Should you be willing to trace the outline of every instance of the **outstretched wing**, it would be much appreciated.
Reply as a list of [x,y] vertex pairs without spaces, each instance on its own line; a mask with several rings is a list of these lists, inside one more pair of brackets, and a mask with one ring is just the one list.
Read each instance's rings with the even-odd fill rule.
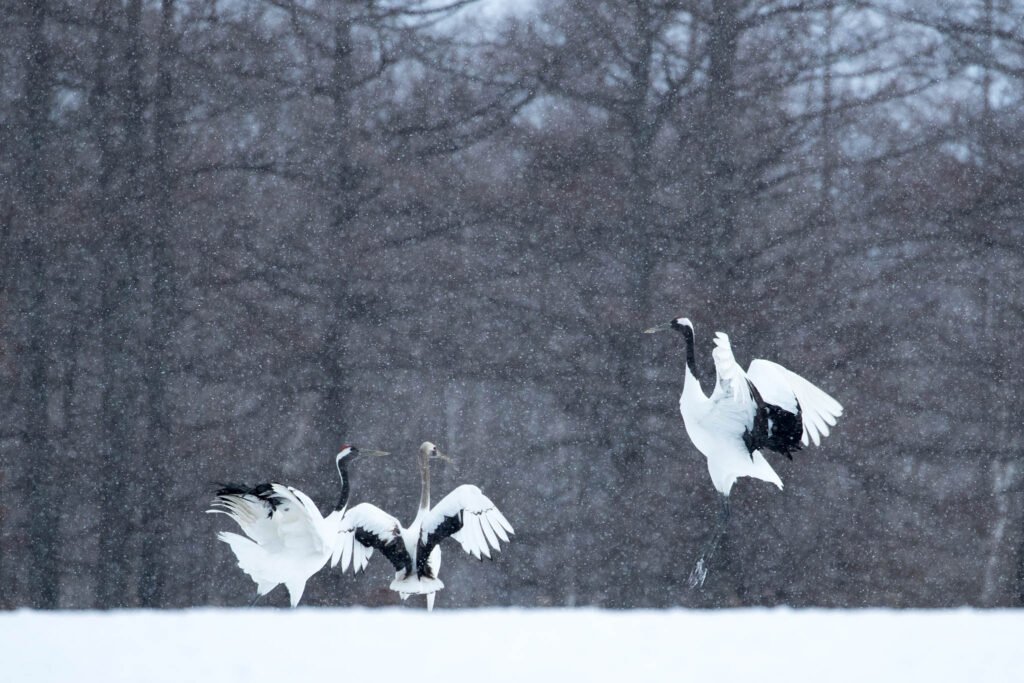
[[264,483],[251,488],[237,484],[224,484],[217,490],[209,513],[225,514],[233,519],[250,539],[268,551],[273,552],[283,549],[284,545],[279,533],[278,520],[274,519],[275,512],[280,503],[274,498],[272,483]]
[[268,497],[275,505],[273,518],[276,522],[278,534],[286,548],[301,552],[320,553],[326,551],[329,540],[323,536],[323,518],[314,502],[304,493],[291,487],[273,483]]
[[[734,436],[738,440],[743,435],[744,443],[755,422],[756,402],[751,393],[749,384],[743,369],[735,362],[728,336],[718,331],[714,340],[715,347],[712,353],[717,375],[716,383],[709,400],[711,409],[699,419],[709,429],[718,434]],[[747,443],[748,452],[755,450]]]
[[417,555],[425,561],[434,547],[448,536],[459,542],[464,550],[478,559],[491,558],[490,549],[500,550],[500,541],[509,542],[508,534],[514,534],[512,526],[489,498],[482,493],[478,487],[471,485],[462,485],[452,491],[427,513],[421,527],[420,548]]
[[743,408],[748,408],[752,400],[749,390],[745,373],[735,360],[729,339],[725,333],[717,332],[714,341],[715,347],[712,352],[717,375],[717,380],[710,399],[713,403],[720,404],[726,401],[732,402]]
[[251,488],[240,485],[227,484],[217,490],[210,513],[225,513],[237,522],[246,535],[266,551],[273,553],[289,550],[304,553],[320,553],[326,550],[325,540],[322,532],[323,518],[313,501],[301,491],[276,483],[264,483]]
[[353,507],[346,512],[341,522],[332,555],[331,566],[335,567],[341,561],[343,573],[352,565],[354,574],[365,568],[374,551],[379,550],[391,563],[397,571],[411,572],[412,562],[403,542],[401,524],[397,519],[372,504],[363,503]]
[[806,446],[811,440],[817,447],[822,437],[828,436],[830,426],[834,426],[838,417],[843,413],[843,407],[836,400],[803,378],[778,364],[767,360],[758,359],[751,362],[747,372],[748,377],[762,397],[765,403],[774,405],[786,411],[800,416],[803,427],[801,437],[802,444]]

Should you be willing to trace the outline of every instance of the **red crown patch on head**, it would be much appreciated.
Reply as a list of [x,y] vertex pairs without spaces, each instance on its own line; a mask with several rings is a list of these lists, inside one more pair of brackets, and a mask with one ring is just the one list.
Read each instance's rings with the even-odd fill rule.
[[342,444],[340,448],[339,447],[339,452],[342,452],[351,447],[350,445],[346,443],[347,444]]

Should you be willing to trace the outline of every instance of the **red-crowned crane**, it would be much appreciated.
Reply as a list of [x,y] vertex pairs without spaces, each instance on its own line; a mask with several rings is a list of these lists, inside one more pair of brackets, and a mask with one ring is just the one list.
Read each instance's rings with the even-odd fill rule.
[[459,542],[464,550],[478,559],[490,558],[490,548],[500,550],[499,541],[509,542],[508,534],[514,533],[511,525],[490,499],[474,485],[460,485],[434,506],[430,508],[430,460],[438,458],[451,461],[433,444],[425,441],[418,450],[421,475],[421,496],[416,518],[405,528],[396,518],[372,505],[363,502],[349,510],[342,523],[339,542],[332,558],[332,567],[341,562],[343,572],[352,566],[354,573],[364,569],[374,550],[379,550],[391,563],[397,572],[389,587],[405,599],[410,595],[421,594],[426,595],[428,611],[433,608],[435,593],[445,586],[438,577],[441,561],[440,541],[450,537]]
[[783,487],[782,481],[762,455],[761,449],[773,450],[792,459],[792,453],[813,442],[817,446],[844,410],[838,402],[803,378],[774,362],[758,359],[751,362],[746,372],[735,362],[728,336],[720,332],[716,333],[712,355],[718,377],[710,397],[705,395],[696,376],[693,325],[688,318],[677,318],[668,323],[647,329],[646,334],[673,329],[683,334],[686,348],[686,365],[683,389],[679,403],[686,430],[693,444],[706,458],[712,482],[720,496],[721,509],[714,532],[703,548],[689,579],[690,587],[703,586],[709,564],[727,525],[730,512],[729,495],[736,478],[748,476]]
[[323,567],[334,551],[339,529],[346,510],[350,491],[348,466],[361,455],[383,456],[386,452],[360,449],[345,444],[334,458],[341,482],[341,498],[325,519],[315,504],[305,493],[294,488],[273,482],[263,483],[250,488],[244,485],[228,484],[217,489],[210,513],[226,514],[238,523],[245,536],[229,532],[219,532],[218,538],[230,546],[238,561],[239,567],[257,583],[257,594],[251,605],[282,582],[286,586],[292,608],[298,605],[308,579]]

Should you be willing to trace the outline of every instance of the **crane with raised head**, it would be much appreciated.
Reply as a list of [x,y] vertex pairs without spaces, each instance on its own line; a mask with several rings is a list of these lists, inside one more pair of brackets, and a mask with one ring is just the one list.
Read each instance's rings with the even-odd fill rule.
[[224,484],[217,490],[209,513],[226,514],[237,523],[245,535],[225,531],[218,533],[218,539],[228,544],[238,560],[238,566],[257,583],[257,594],[251,605],[282,583],[286,586],[292,607],[299,605],[307,580],[323,567],[334,551],[339,529],[346,513],[350,492],[348,466],[362,455],[381,456],[388,454],[382,451],[364,450],[345,444],[334,458],[341,485],[340,498],[332,511],[325,518],[310,497],[296,488],[273,482],[262,483],[252,487],[238,484]]
[[430,500],[430,463],[432,459],[450,460],[432,442],[423,442],[418,453],[421,478],[421,496],[416,516],[409,526],[403,526],[395,517],[368,503],[357,504],[346,515],[342,523],[331,566],[341,563],[343,572],[351,566],[354,572],[363,570],[376,549],[390,561],[396,573],[389,587],[405,599],[410,595],[421,594],[426,596],[428,610],[432,610],[436,593],[445,586],[438,576],[441,562],[440,542],[449,537],[459,542],[463,549],[478,559],[491,558],[490,549],[500,550],[500,541],[509,542],[509,534],[514,534],[512,526],[491,500],[474,485],[461,485],[452,491],[432,508]]
[[704,545],[689,579],[691,588],[703,585],[711,559],[726,528],[730,514],[729,494],[738,477],[751,477],[774,484],[781,490],[782,481],[763,455],[761,450],[771,450],[792,458],[792,454],[812,442],[817,447],[844,410],[837,401],[802,377],[775,362],[755,359],[745,372],[735,360],[728,335],[716,332],[712,355],[717,375],[712,394],[707,397],[698,381],[695,360],[693,324],[686,318],[677,318],[667,323],[647,329],[646,333],[674,330],[682,334],[685,343],[686,361],[683,388],[679,404],[687,433],[694,445],[706,458],[713,485],[719,494],[720,510],[714,532]]

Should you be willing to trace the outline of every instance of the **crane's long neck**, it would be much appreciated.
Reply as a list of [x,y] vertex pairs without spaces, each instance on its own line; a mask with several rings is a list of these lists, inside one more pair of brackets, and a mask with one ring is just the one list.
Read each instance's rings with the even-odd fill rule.
[[684,392],[691,391],[695,391],[704,396],[697,374],[695,361],[694,340],[693,329],[687,326],[681,330],[685,340],[686,356],[686,369],[684,383]]
[[692,328],[688,327],[683,327],[682,332],[685,340],[686,356],[686,365],[692,375],[696,377],[694,342],[694,336]]
[[341,482],[341,491],[340,498],[334,509],[336,511],[340,511],[346,508],[350,493],[350,487],[347,458],[343,458],[337,462],[337,466]]
[[430,504],[430,477],[429,466],[430,456],[422,456],[421,467],[421,497],[419,507],[419,514],[429,510]]

